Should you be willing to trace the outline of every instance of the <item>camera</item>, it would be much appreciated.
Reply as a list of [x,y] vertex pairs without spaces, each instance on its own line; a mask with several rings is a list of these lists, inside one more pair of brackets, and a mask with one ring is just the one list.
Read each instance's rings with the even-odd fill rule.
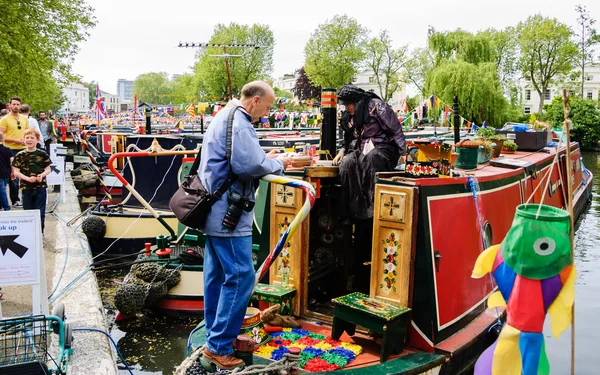
[[229,206],[225,214],[222,224],[223,226],[234,231],[238,224],[242,214],[244,211],[249,212],[253,210],[255,202],[243,197],[239,194],[235,192],[230,192],[228,198]]

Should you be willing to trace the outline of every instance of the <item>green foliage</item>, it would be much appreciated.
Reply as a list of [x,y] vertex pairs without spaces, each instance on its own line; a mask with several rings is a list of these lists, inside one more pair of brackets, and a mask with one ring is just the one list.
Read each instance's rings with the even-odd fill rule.
[[[597,148],[600,140],[600,111],[597,106],[597,103],[592,100],[578,98],[573,96],[570,100],[570,118],[573,124],[572,135],[572,139],[576,140],[581,143],[582,148],[588,149],[593,148]],[[562,97],[555,97],[551,104],[545,107],[548,120],[553,127],[561,128],[564,122],[564,114]]]
[[515,151],[518,149],[518,145],[515,143],[511,141],[505,141],[503,144],[503,149],[505,149],[509,151]]
[[379,34],[371,39],[366,46],[366,65],[374,71],[375,75],[375,81],[378,86],[383,99],[386,103],[401,87],[400,76],[399,71],[405,66],[408,61],[408,54],[407,56],[408,44],[395,49],[392,45],[392,41],[387,30],[382,30]]
[[[411,52],[409,60],[405,66],[405,70],[403,76],[405,82],[409,82],[416,86],[421,94],[427,96],[426,87],[426,83],[428,75],[434,67],[435,57],[432,51],[427,48],[417,48]],[[414,109],[414,106],[410,107]]]
[[435,65],[438,66],[444,62],[449,60],[458,59],[474,64],[489,62],[493,62],[495,60],[489,36],[482,34],[473,34],[469,32],[458,29],[452,32],[437,32],[434,28],[430,27],[429,31],[428,42],[429,48],[435,53]]
[[155,104],[169,104],[172,100],[172,88],[169,83],[168,73],[164,72],[151,72],[149,73],[141,74],[134,80],[134,94],[138,94],[140,102],[145,102]]
[[[517,25],[518,40],[521,52],[520,54],[519,67],[524,77],[531,82],[541,98],[555,78],[569,74],[573,68],[575,59],[578,53],[577,47],[571,40],[572,33],[568,26],[553,18],[547,18],[538,13]],[[541,101],[537,112],[541,113],[543,108],[543,101]]]
[[350,83],[357,73],[361,63],[365,56],[364,46],[368,31],[353,18],[343,15],[335,15],[332,19],[321,25],[313,32],[304,49],[305,55],[305,71],[310,80],[317,86],[339,88],[344,85]]
[[477,135],[483,138],[489,139],[496,134],[493,128],[484,128],[482,127],[478,129],[476,133]]
[[84,0],[18,1],[0,0],[0,60],[0,101],[7,102],[11,96],[18,95],[35,110],[59,108],[55,99],[60,97],[60,87],[75,79],[71,70],[71,63],[78,49],[78,44],[89,37],[89,29],[95,25],[93,10]]
[[[268,79],[273,70],[273,51],[275,42],[273,33],[268,25],[255,24],[251,26],[233,23],[229,25],[217,24],[210,39],[209,43],[230,44],[256,44],[262,48],[246,49],[239,47],[233,47],[227,48],[227,53],[231,55],[244,55],[240,57],[232,57],[228,59],[231,79],[232,96],[239,96],[243,85],[251,81]],[[214,100],[221,98],[227,98],[229,94],[225,59],[217,56],[224,54],[223,48],[213,47],[201,50],[198,54],[198,60],[194,67],[194,77],[192,85],[197,87],[204,97]]]
[[96,81],[90,81],[92,82],[88,83],[83,82],[82,84],[88,88],[89,93],[88,98],[89,96],[89,108],[93,108],[96,102]]
[[491,62],[474,64],[459,60],[451,62],[442,63],[430,72],[427,85],[428,92],[433,92],[446,103],[452,103],[454,95],[458,96],[461,116],[467,119],[473,119],[478,123],[486,121],[494,126],[499,126],[505,121],[504,111],[508,106],[507,100],[503,95],[495,64]]
[[279,89],[280,88],[273,88],[275,95],[276,98],[282,98],[280,97],[287,98],[291,98],[293,97],[291,93],[287,91]]

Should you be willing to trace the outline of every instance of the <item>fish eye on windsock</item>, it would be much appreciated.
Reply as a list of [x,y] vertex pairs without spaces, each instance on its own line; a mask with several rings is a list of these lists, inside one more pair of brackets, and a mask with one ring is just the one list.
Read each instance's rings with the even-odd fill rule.
[[545,256],[549,255],[553,253],[556,247],[556,243],[555,242],[552,238],[547,237],[544,237],[540,238],[535,241],[533,246],[534,250],[538,255]]

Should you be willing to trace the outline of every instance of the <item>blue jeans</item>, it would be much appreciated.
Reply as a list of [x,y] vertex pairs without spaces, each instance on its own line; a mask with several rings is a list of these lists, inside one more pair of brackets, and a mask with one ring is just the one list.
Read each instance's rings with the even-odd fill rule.
[[26,189],[22,191],[23,207],[24,210],[33,210],[38,209],[40,212],[42,234],[44,229],[47,188],[41,188],[39,189]]
[[8,200],[8,196],[6,191],[6,187],[10,184],[10,177],[6,177],[4,178],[0,178],[0,203],[3,209],[6,211],[10,210],[10,206]]
[[207,236],[204,257],[204,317],[206,325],[207,339],[207,348],[211,353],[221,355],[228,355],[233,353],[233,343],[239,333],[254,286],[255,274],[252,259],[252,236],[238,237],[221,237]]

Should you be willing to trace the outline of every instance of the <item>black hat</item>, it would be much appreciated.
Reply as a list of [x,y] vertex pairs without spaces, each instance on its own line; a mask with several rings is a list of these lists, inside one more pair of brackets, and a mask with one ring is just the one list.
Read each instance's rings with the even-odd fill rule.
[[362,89],[354,85],[344,85],[339,91],[337,95],[339,104],[345,105],[359,102],[360,100],[364,98],[365,91]]

